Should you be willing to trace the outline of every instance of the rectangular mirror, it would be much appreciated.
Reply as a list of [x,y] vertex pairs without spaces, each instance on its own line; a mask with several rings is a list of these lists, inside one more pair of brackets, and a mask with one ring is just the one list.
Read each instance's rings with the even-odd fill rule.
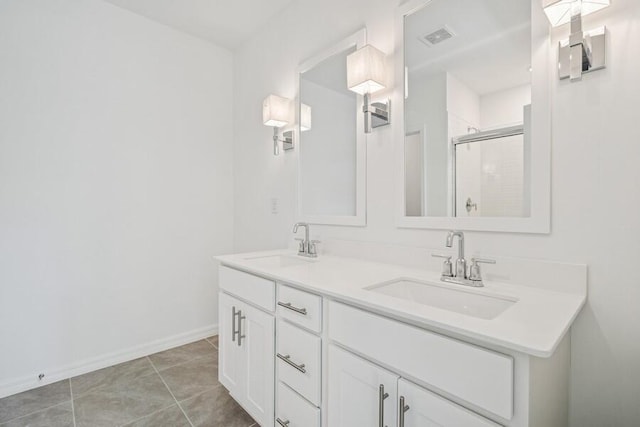
[[550,223],[550,158],[548,28],[540,2],[529,0],[433,0],[408,2],[403,8],[398,19],[403,53],[396,75],[403,77],[402,128],[397,134],[401,194],[399,198],[400,226],[411,227],[548,233]]
[[364,29],[301,64],[299,72],[298,122],[299,128],[298,165],[299,169],[298,192],[298,216],[300,221],[319,224],[348,225],[366,225],[365,209],[366,149],[362,118],[362,97],[347,89],[346,57],[366,44],[366,34]]

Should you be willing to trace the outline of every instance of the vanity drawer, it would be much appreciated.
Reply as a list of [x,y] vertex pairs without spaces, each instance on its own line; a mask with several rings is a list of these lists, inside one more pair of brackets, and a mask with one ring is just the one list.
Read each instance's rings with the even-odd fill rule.
[[329,305],[329,337],[339,343],[393,368],[404,375],[424,382],[506,419],[511,419],[513,414],[513,374],[514,370],[512,357],[469,344],[339,303],[331,301]]
[[283,320],[279,319],[277,325],[277,332],[276,359],[278,363],[278,379],[289,386],[316,406],[320,405],[321,373],[321,339],[314,335]]
[[283,423],[288,427],[320,427],[320,410],[311,404],[283,383],[279,382],[277,390],[276,419],[276,427],[281,427]]
[[219,288],[267,310],[273,312],[275,305],[275,282],[267,279],[237,270],[224,266],[220,266],[219,271]]
[[322,297],[284,285],[279,285],[278,293],[277,312],[279,316],[316,333],[320,333],[322,329]]

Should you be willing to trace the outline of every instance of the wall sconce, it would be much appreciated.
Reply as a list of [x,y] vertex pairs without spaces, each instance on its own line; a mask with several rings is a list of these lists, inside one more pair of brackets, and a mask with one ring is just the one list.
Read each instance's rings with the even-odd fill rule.
[[583,74],[605,68],[605,48],[606,28],[602,27],[588,32],[582,32],[582,17],[598,11],[610,5],[610,0],[543,0],[544,10],[552,26],[557,27],[570,22],[571,32],[570,39],[559,42],[559,78],[564,79],[568,78],[572,81],[580,81]]
[[310,106],[302,103],[300,105],[300,131],[303,132],[311,130],[312,121],[311,112],[312,110]]
[[370,45],[366,45],[353,53],[347,56],[347,81],[348,89],[354,92],[364,96],[364,102],[363,111],[365,115],[365,133],[371,133],[371,129],[390,124],[390,100],[384,103],[380,102],[370,103],[370,95],[385,88],[386,76],[386,61],[385,54]]
[[293,131],[287,131],[283,132],[283,139],[279,139],[278,133],[278,129],[288,124],[290,119],[291,111],[291,100],[272,94],[263,100],[263,124],[274,128],[273,142],[274,146],[274,155],[279,155],[279,147],[278,142],[281,141],[283,145],[283,150],[288,150],[293,149]]

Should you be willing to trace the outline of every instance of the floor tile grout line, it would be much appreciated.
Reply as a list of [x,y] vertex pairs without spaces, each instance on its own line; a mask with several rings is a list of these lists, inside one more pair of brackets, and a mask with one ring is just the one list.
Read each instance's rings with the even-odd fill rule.
[[73,390],[72,385],[71,378],[69,378],[68,381],[69,381],[69,385],[71,401],[72,416],[73,422],[73,427],[76,427],[75,404],[74,406]]
[[189,400],[193,399],[211,391],[223,386],[219,383],[215,385],[189,397],[178,401],[178,403],[183,403]]
[[211,341],[210,342],[209,338],[205,338],[206,341],[215,348],[218,349],[218,346]]
[[174,406],[175,404],[176,403],[172,403],[172,404],[165,407],[159,409],[143,416],[126,422],[125,424],[119,425],[119,427],[121,427],[129,425],[144,419],[158,413],[168,409]]
[[208,356],[198,356],[183,362],[177,363],[175,365],[163,366],[162,369],[158,369],[158,372],[162,372],[168,370],[166,369],[171,369],[175,368],[179,366],[185,365],[194,361],[194,360],[198,360],[203,359],[210,356],[211,355],[206,355]]
[[8,423],[42,412],[49,410],[70,402],[65,400],[54,405],[31,412],[11,419],[6,420],[0,423],[0,427],[3,426]]
[[[120,365],[129,364],[136,361],[140,360],[145,359],[150,362],[147,355],[142,357],[136,358],[129,361],[124,362],[109,366],[93,371],[88,372],[84,374],[70,378],[69,377],[69,382],[75,378],[77,378],[92,374],[107,369],[113,368]],[[100,384],[89,388],[89,390],[78,394],[74,397],[78,398],[78,399],[87,395],[103,389],[110,386],[109,384]],[[157,372],[153,369],[151,372],[137,376],[138,380],[152,375]],[[113,375],[111,374],[106,377],[110,377]]]
[[[166,370],[181,366],[191,362],[209,357],[211,355],[204,355],[200,356],[197,356],[185,361],[164,367],[160,369],[156,368],[158,373]],[[149,357],[149,361],[152,361],[151,360],[150,356],[154,356],[152,355],[146,357]]]
[[147,355],[147,358],[156,372],[158,376],[161,380],[179,408],[187,420],[187,421],[191,427],[195,427],[175,396],[169,387],[166,383],[164,379],[151,360]]

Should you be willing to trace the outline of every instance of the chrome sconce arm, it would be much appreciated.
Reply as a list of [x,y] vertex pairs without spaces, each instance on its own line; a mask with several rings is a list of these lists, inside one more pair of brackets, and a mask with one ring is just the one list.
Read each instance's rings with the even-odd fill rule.
[[289,124],[291,117],[291,100],[272,94],[263,100],[263,123],[267,126],[272,126],[274,130],[273,137],[273,152],[275,156],[279,155],[279,142],[282,142],[284,150],[289,150],[293,148],[293,130],[283,132],[282,140],[279,137],[279,133],[278,129]]
[[370,99],[371,95],[367,93],[364,96],[364,102],[363,106],[364,120],[365,133],[371,133],[372,129],[390,124],[390,114],[391,102],[389,98],[386,102],[375,102],[371,103]]
[[274,155],[278,156],[280,151],[279,148],[279,142],[282,142],[282,147],[284,151],[293,149],[293,131],[291,130],[282,132],[282,139],[280,139],[279,134],[279,128],[274,126],[273,143]]
[[385,54],[371,45],[366,45],[347,57],[347,83],[348,89],[364,97],[363,109],[365,133],[371,133],[372,129],[390,124],[390,100],[383,102],[371,102],[371,94],[386,88],[386,69],[387,67]]
[[569,78],[572,82],[580,81],[583,74],[602,69],[606,66],[605,48],[606,36],[606,27],[601,27],[587,32],[583,32],[582,17],[600,10],[610,5],[610,0],[543,0],[543,6],[549,20],[554,27],[570,23],[570,38],[562,41],[559,44],[558,68],[560,80]]

